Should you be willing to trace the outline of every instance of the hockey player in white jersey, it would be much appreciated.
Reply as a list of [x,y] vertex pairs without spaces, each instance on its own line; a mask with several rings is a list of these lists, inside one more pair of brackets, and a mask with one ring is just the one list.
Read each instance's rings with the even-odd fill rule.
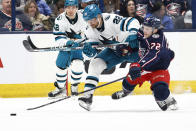
[[[53,32],[53,33],[55,37],[56,44],[58,44],[58,46],[63,46],[65,45],[69,47],[75,47],[79,46],[79,43],[75,42],[75,40],[80,39],[82,39],[82,32],[86,27],[86,23],[83,19],[82,14],[78,9],[78,0],[66,0],[65,3],[65,12],[61,14],[56,18],[54,27]],[[78,85],[80,81],[81,77],[83,73],[84,65],[83,61],[82,50],[78,50],[76,51],[60,51],[57,58],[56,63],[57,69],[56,76],[56,80],[54,84],[56,88],[54,91],[48,93],[48,96],[52,98],[57,98],[55,97],[63,96],[67,94],[67,91],[65,87],[67,76],[67,71],[69,67],[71,70],[71,91],[72,95],[76,94],[78,89]]]
[[[93,57],[95,58],[91,60],[88,71],[88,74],[86,78],[85,86],[84,90],[92,89],[92,88],[96,87],[99,81],[99,77],[103,70],[105,69],[109,69],[116,65],[125,61],[134,62],[138,60],[139,59],[138,52],[139,44],[138,46],[137,36],[137,32],[140,27],[140,25],[137,19],[131,17],[125,18],[122,17],[118,15],[105,13],[101,13],[101,12],[97,5],[93,4],[91,4],[86,7],[83,12],[83,17],[85,21],[87,21],[88,25],[89,25],[86,30],[85,34],[89,41],[85,43],[85,45],[83,49],[83,53],[89,57]],[[81,97],[77,100],[79,100],[79,105],[84,108],[90,111],[90,107],[92,103],[92,99],[94,91],[93,90],[86,93]],[[98,54],[96,49],[92,47],[92,44],[96,44],[97,42],[106,45],[122,42],[115,47],[117,48],[106,48]],[[127,43],[129,44],[124,44]]]

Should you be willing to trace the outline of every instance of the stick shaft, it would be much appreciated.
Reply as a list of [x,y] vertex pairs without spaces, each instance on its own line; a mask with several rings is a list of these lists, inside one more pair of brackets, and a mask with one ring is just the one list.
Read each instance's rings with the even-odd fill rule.
[[[104,86],[108,85],[121,80],[125,79],[127,77],[123,77],[118,79],[117,79],[110,82],[104,84],[91,89],[84,91],[80,92],[77,94],[75,95],[77,96],[81,94],[83,94],[87,92],[91,91]],[[32,110],[47,106],[58,102],[62,101],[66,99],[71,98],[71,96],[66,96],[66,97],[59,99],[55,101],[50,102],[36,107],[26,109],[28,110]]]

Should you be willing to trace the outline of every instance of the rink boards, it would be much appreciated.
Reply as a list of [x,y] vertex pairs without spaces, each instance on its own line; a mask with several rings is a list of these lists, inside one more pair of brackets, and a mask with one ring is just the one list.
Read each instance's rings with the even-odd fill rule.
[[[25,50],[22,44],[22,42],[29,34],[0,34],[0,53],[1,63],[4,67],[0,69],[0,97],[46,97],[48,92],[54,89],[53,82],[55,79],[55,62],[58,52],[37,52],[33,53]],[[171,82],[170,89],[175,93],[196,92],[196,73],[194,65],[196,64],[194,56],[196,56],[196,51],[195,53],[196,45],[195,43],[196,39],[196,32],[165,32],[166,36],[170,45],[170,48],[175,51],[175,58],[170,65],[169,69],[171,76]],[[128,71],[129,64],[121,64],[110,70],[101,75],[99,85],[103,84],[122,77],[126,75]],[[33,40],[34,43],[39,47],[43,47],[55,45],[54,40],[52,34],[30,34]],[[110,95],[117,90],[121,90],[121,82],[117,82],[110,85],[101,88],[96,90],[95,95]],[[141,88],[136,88],[134,94],[151,94],[149,83],[146,82]],[[86,71],[85,72],[80,85],[80,92],[83,88],[86,74]],[[86,64],[86,69],[87,71],[88,65]]]

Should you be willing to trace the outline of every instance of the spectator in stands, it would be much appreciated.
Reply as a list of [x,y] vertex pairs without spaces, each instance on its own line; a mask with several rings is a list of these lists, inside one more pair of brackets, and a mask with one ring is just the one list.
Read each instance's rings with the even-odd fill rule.
[[64,12],[64,0],[58,0],[56,4],[56,8],[55,15],[57,16],[62,13]]
[[[0,12],[0,28],[5,28],[0,30],[4,30],[9,29],[11,32],[11,14],[12,16],[11,9],[11,0],[1,0],[2,10]],[[25,31],[30,30],[32,29],[32,25],[29,18],[23,13],[18,11],[16,11],[16,21],[15,30],[18,31]]]
[[167,14],[175,18],[176,17],[180,16],[184,16],[185,13],[188,9],[188,0],[163,0],[163,2],[166,8]]
[[143,22],[143,18],[137,15],[136,12],[136,1],[134,0],[124,0],[126,1],[121,1],[122,3],[121,4],[120,11],[120,15],[121,15],[125,17],[133,17],[137,19],[140,23],[141,25]]
[[24,12],[24,8],[26,0],[18,0],[14,1],[16,2],[16,9],[17,11],[21,11]]
[[184,21],[185,25],[185,29],[192,29],[192,11],[190,10],[185,13]]
[[110,13],[116,13],[117,14],[119,12],[120,8],[120,0],[104,0],[104,4],[105,12]]
[[24,8],[24,12],[29,16],[33,26],[33,29],[31,30],[36,31],[51,30],[52,30],[52,25],[49,20],[50,16],[46,16],[42,14],[41,15],[38,9],[38,7],[35,1],[33,0],[28,0],[26,3],[25,7]]
[[190,5],[187,3],[190,1],[186,0],[163,0],[164,3],[166,7],[166,11],[169,16],[171,16],[174,24],[174,28],[177,29],[183,29],[185,28],[184,17],[184,16]]
[[144,19],[146,16],[148,12],[148,2],[150,1],[146,0],[137,0],[136,3],[136,14]]
[[81,0],[81,7],[84,9],[87,5],[94,4],[98,4],[97,0]]
[[50,8],[46,2],[44,1],[46,0],[35,0],[36,2],[40,13],[46,15],[44,16],[49,16],[53,13],[52,12]]
[[150,5],[151,9],[150,8],[151,12],[152,13],[149,13],[145,16],[147,17],[152,16],[152,15],[159,18],[161,21],[161,23],[164,29],[170,29],[168,30],[174,29],[174,25],[172,20],[170,16],[166,15],[166,12],[165,7],[162,1],[158,0],[159,1],[151,1],[151,7]]

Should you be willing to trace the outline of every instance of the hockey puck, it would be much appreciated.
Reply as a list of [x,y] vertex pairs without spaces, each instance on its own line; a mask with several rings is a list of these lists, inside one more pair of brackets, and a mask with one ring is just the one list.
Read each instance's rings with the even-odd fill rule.
[[16,113],[11,113],[10,116],[16,116]]

